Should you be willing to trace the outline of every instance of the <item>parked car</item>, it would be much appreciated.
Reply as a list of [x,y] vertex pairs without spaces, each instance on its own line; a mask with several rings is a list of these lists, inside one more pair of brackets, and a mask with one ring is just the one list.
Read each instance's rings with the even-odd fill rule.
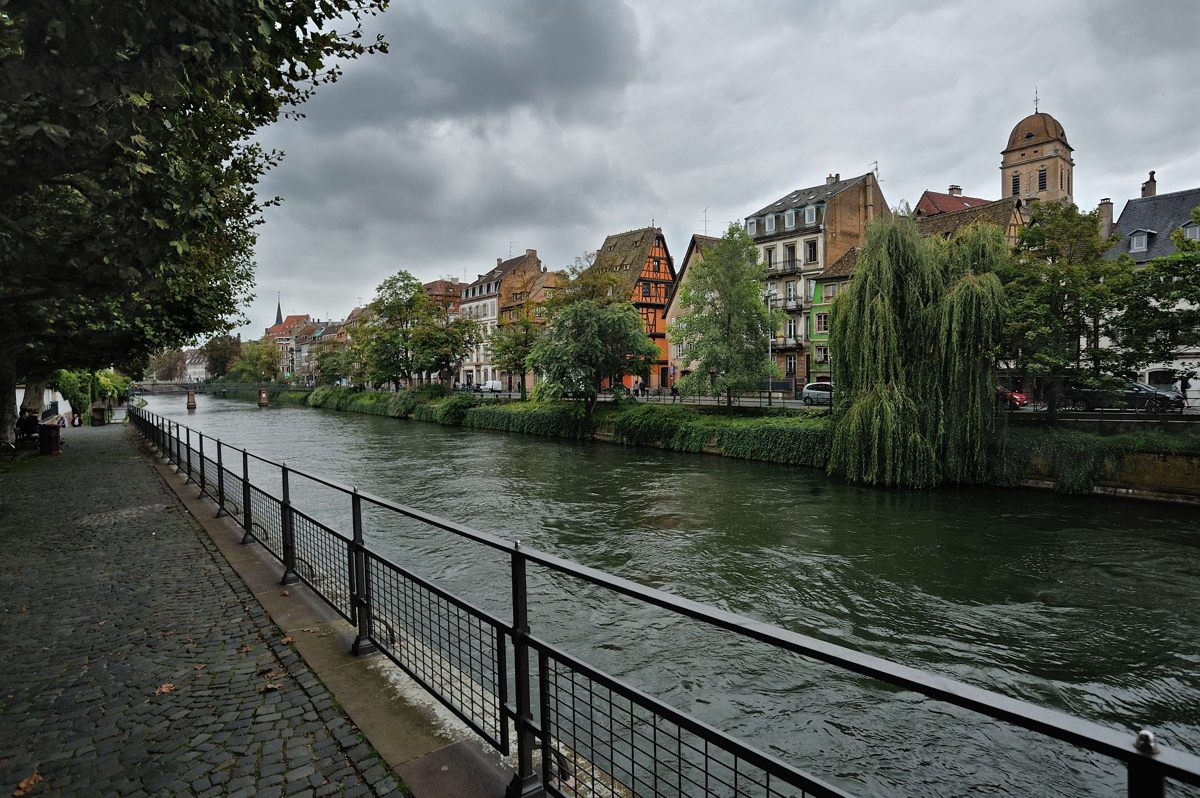
[[500,393],[503,389],[501,380],[489,380],[480,383],[474,388],[475,392],[486,393]]
[[1076,410],[1090,411],[1097,409],[1129,409],[1141,412],[1182,412],[1185,403],[1179,391],[1164,389],[1156,389],[1141,382],[1127,382],[1120,388],[1114,390],[1094,389],[1072,389],[1067,392],[1067,399]]
[[832,383],[826,382],[818,382],[805,385],[801,392],[801,398],[805,405],[811,406],[817,404],[831,405],[833,388]]
[[1020,392],[1006,389],[1001,386],[996,386],[995,391],[997,405],[1007,404],[1008,409],[1017,410],[1026,407],[1029,403],[1026,395]]

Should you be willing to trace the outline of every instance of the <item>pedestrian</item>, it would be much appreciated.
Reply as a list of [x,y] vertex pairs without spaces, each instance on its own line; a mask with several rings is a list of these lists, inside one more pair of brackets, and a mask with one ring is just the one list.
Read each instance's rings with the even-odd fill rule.
[[78,413],[72,411],[71,426],[74,427],[82,427],[82,416]]
[[1179,390],[1181,397],[1186,404],[1188,399],[1187,392],[1190,387],[1190,383],[1187,373],[1180,376],[1179,385]]
[[678,390],[676,385],[672,384],[670,388],[670,392],[672,404],[676,403],[679,395]]

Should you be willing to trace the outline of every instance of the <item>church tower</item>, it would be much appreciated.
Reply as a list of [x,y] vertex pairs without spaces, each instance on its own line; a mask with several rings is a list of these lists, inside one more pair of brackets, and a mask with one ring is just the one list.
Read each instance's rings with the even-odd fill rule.
[[1002,151],[1001,176],[1001,197],[1018,197],[1024,204],[1033,200],[1053,200],[1073,202],[1073,166],[1072,151],[1062,126],[1055,118],[1045,112],[1036,112],[1017,123],[1011,132],[1006,149]]

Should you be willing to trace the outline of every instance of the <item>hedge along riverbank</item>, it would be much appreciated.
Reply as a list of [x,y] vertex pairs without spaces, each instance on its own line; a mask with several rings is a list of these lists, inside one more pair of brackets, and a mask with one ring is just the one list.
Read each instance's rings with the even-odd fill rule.
[[[578,440],[594,439],[628,445],[644,445],[684,452],[702,452],[743,459],[825,468],[832,438],[826,409],[734,408],[731,414],[721,407],[623,402],[598,408],[590,420],[577,402],[491,402],[469,394],[446,395],[437,385],[394,393],[362,392],[346,388],[318,388],[310,393],[282,391],[269,392],[271,403],[292,404],[490,430]],[[1005,487],[1052,482],[1058,493],[1083,494],[1095,492],[1101,484],[1119,482],[1129,455],[1156,455],[1200,459],[1200,431],[1185,434],[1160,432],[1105,435],[1071,430],[1006,427],[992,445],[992,471],[986,484]],[[257,400],[257,392],[228,391],[226,397]],[[1161,493],[1154,485],[1145,485],[1146,490]]]

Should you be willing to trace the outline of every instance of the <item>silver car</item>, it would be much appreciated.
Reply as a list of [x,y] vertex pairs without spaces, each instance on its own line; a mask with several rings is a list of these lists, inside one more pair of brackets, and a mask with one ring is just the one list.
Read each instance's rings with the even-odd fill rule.
[[822,404],[827,405],[831,405],[833,388],[832,384],[828,382],[817,382],[805,385],[801,392],[801,398],[805,405],[809,406]]

